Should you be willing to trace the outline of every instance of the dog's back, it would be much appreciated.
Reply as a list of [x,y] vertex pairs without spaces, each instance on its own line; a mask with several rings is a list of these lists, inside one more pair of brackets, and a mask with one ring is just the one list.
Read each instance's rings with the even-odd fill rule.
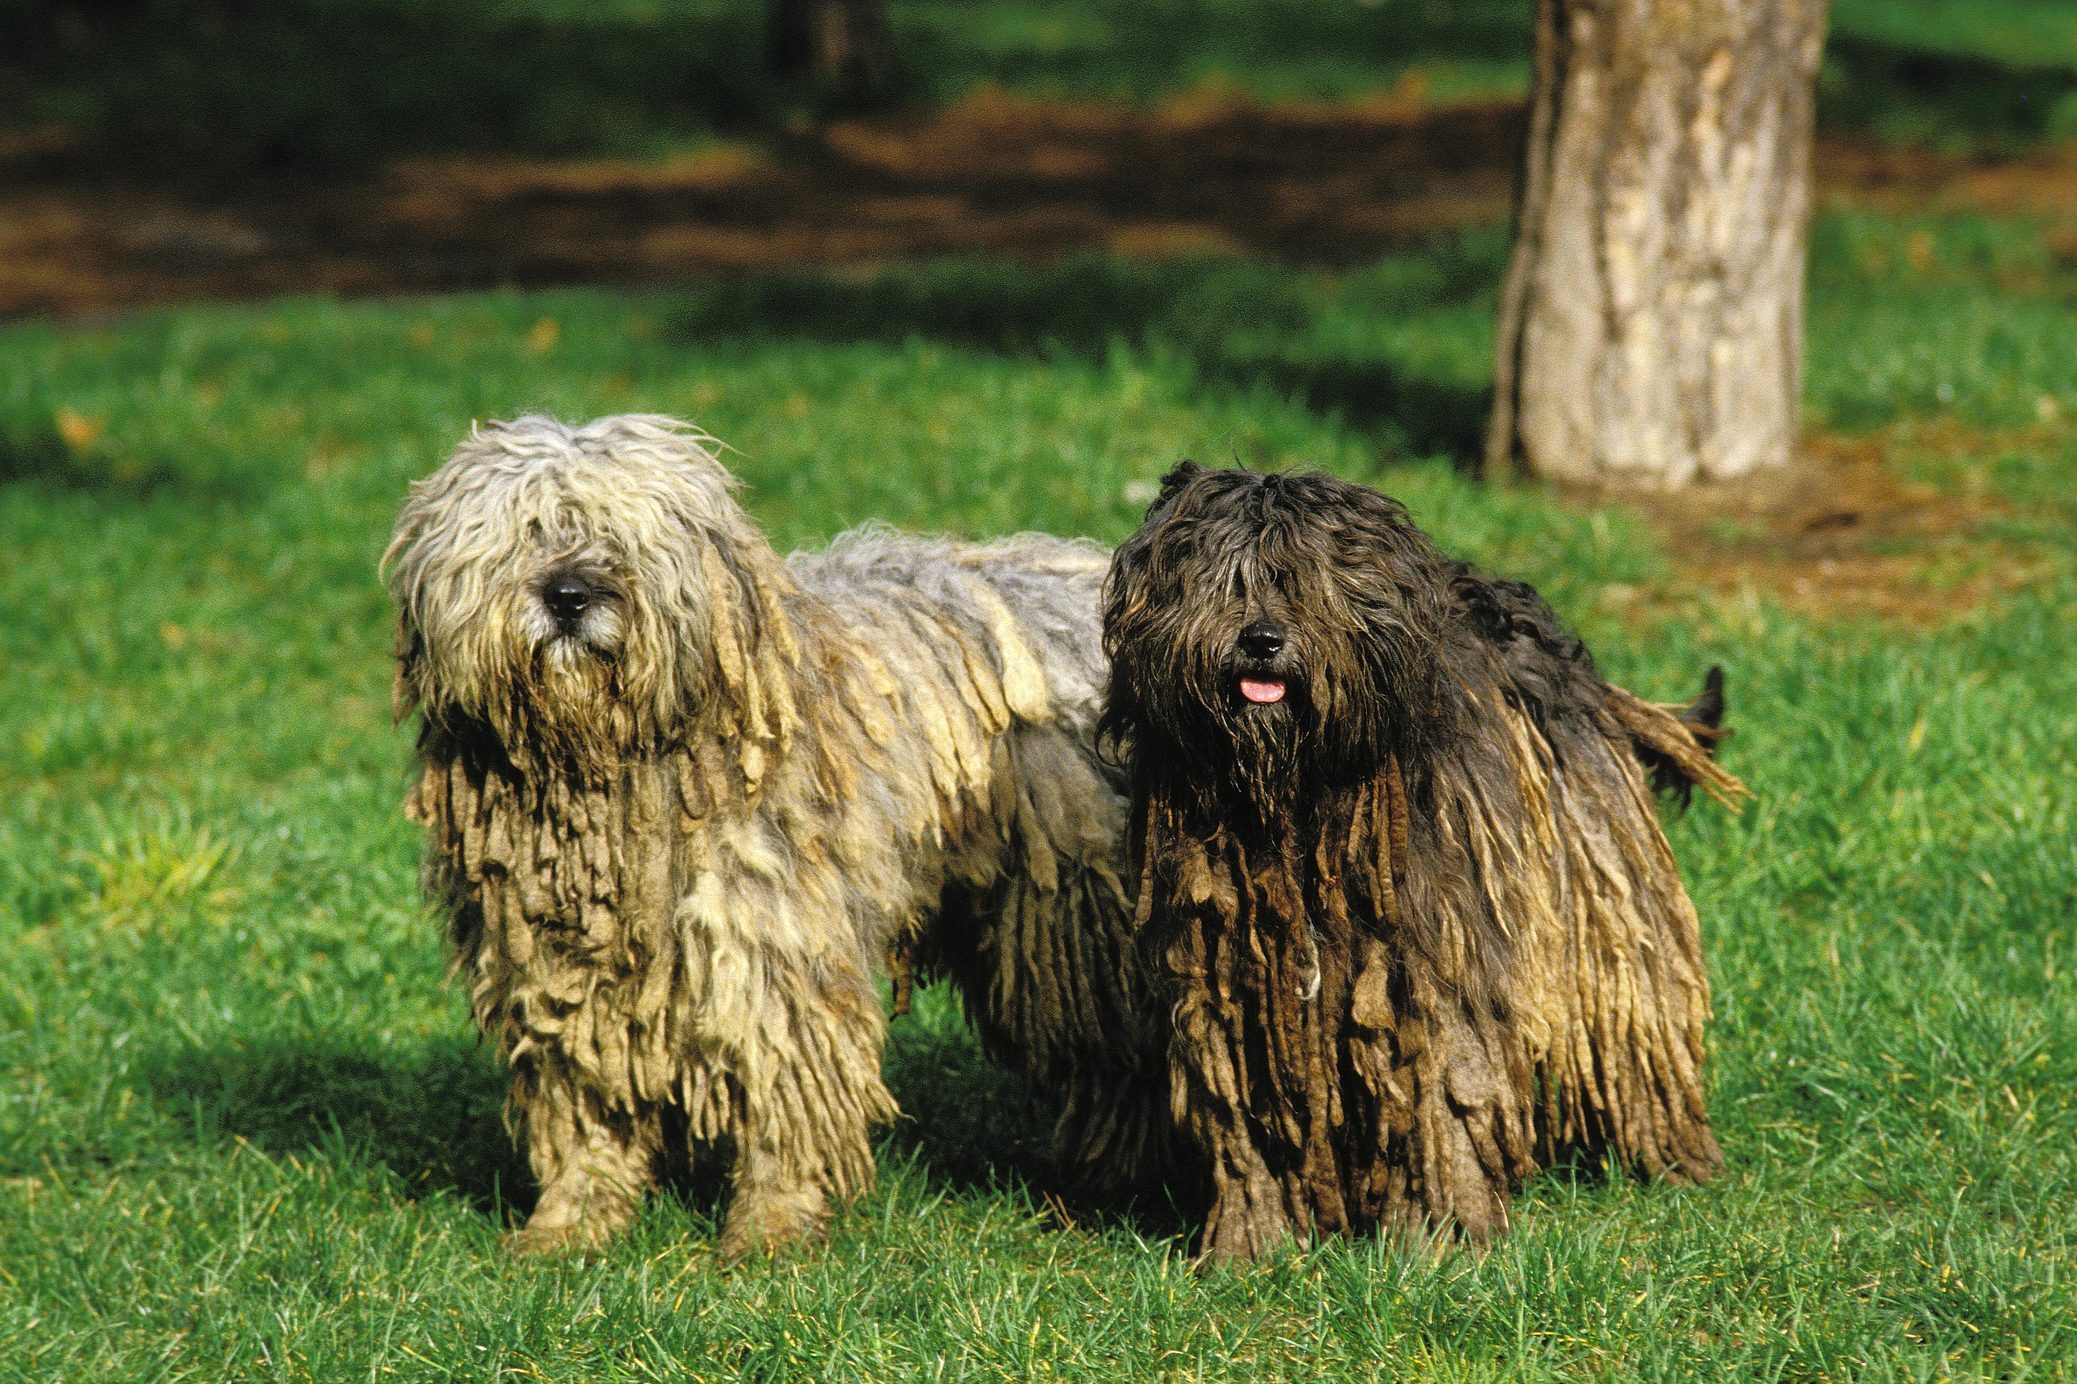
[[959,631],[963,649],[987,666],[957,674],[999,688],[1007,717],[988,773],[991,828],[974,834],[1002,844],[985,853],[989,866],[969,877],[955,869],[939,912],[897,968],[953,979],[985,1050],[1040,1092],[1055,1110],[1055,1154],[1061,1173],[1093,1187],[1118,1187],[1144,1181],[1167,1157],[1168,1129],[1163,1033],[1130,923],[1132,887],[1125,861],[1125,770],[1097,753],[1096,730],[1107,666],[1101,647],[1099,596],[1110,553],[1096,543],[1028,533],[983,543],[914,535],[873,524],[841,534],[824,551],[796,553],[787,562],[800,588],[858,634],[853,646],[902,637],[904,611],[925,602],[941,626]]
[[1685,705],[1650,704],[1603,680],[1590,653],[1531,585],[1481,574],[1460,563],[1452,587],[1469,630],[1490,647],[1504,668],[1506,684],[1540,723],[1613,715],[1627,734],[1632,750],[1650,775],[1654,789],[1684,807],[1697,787],[1727,803],[1743,795],[1743,786],[1714,763],[1716,744],[1733,733],[1724,724],[1726,701],[1722,667],[1709,667],[1699,696]]
[[[1649,703],[1602,677],[1590,653],[1532,587],[1458,568],[1452,584],[1463,636],[1478,645],[1495,684],[1483,692],[1511,709],[1474,721],[1497,753],[1514,761],[1522,820],[1540,823],[1552,850],[1521,852],[1496,881],[1518,930],[1512,990],[1544,1027],[1530,1047],[1544,1101],[1538,1120],[1539,1162],[1570,1149],[1613,1158],[1645,1176],[1704,1181],[1722,1164],[1704,1106],[1699,1032],[1709,1006],[1696,917],[1655,816],[1646,783],[1684,803],[1695,787],[1731,804],[1746,790],[1711,758],[1724,710],[1722,670],[1709,670],[1701,696],[1684,707]],[[1605,1033],[1649,1035],[1640,1046],[1601,1041]],[[1592,963],[1578,974],[1562,958]]]
[[1097,601],[1110,554],[1096,543],[1028,533],[984,543],[906,534],[874,523],[847,531],[821,551],[796,552],[786,560],[801,588],[829,605],[839,615],[884,638],[890,631],[884,624],[891,606],[925,598],[992,652],[997,675],[1014,680],[1027,668],[1043,673],[1044,707],[1027,704],[1012,710],[1034,719],[1063,718],[1078,731],[1093,726],[1105,672]]

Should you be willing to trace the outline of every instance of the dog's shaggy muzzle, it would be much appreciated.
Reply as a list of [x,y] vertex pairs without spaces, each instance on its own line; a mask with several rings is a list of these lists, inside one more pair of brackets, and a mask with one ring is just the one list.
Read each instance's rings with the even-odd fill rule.
[[1116,552],[1106,588],[1105,640],[1112,664],[1104,731],[1130,752],[1143,941],[1172,1017],[1173,1109],[1212,1183],[1202,1246],[1207,1261],[1252,1255],[1287,1236],[1449,1223],[1476,1239],[1504,1227],[1512,1184],[1569,1148],[1608,1154],[1647,1175],[1703,1180],[1720,1166],[1700,1079],[1708,996],[1695,914],[1680,884],[1645,785],[1646,767],[1726,795],[1743,791],[1703,753],[1722,699],[1714,677],[1692,726],[1601,681],[1585,652],[1528,587],[1484,578],[1444,559],[1391,499],[1327,477],[1203,471],[1185,464],[1168,477],[1142,528]]
[[580,635],[586,616],[600,596],[599,583],[580,570],[560,567],[542,580],[540,598],[562,634],[570,636]]
[[1257,620],[1241,631],[1236,640],[1237,663],[1234,680],[1235,689],[1243,701],[1252,706],[1273,706],[1282,704],[1287,696],[1292,669],[1280,658],[1287,643],[1287,636],[1281,624],[1266,620]]

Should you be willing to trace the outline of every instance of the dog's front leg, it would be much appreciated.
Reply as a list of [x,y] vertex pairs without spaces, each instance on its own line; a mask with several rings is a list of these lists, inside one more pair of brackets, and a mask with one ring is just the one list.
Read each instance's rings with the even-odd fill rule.
[[1208,1164],[1211,1194],[1197,1260],[1200,1269],[1257,1258],[1296,1233],[1282,1185],[1271,1171],[1257,1140],[1255,1124],[1243,1106],[1245,1039],[1231,1032],[1200,983],[1185,990],[1173,1011],[1175,1031],[1171,1049],[1171,1079],[1176,1115]]
[[832,1211],[827,1179],[818,1175],[816,1151],[804,1141],[804,1132],[773,1109],[746,1111],[729,1206],[720,1243],[721,1256],[733,1263],[760,1254],[775,1254],[822,1239]]
[[744,1098],[737,1130],[732,1195],[719,1248],[727,1260],[778,1252],[822,1238],[834,1208],[868,1188],[874,1178],[871,1129],[897,1112],[879,1072],[886,1025],[877,996],[865,972],[835,973],[814,966],[805,973],[775,973],[775,989],[756,1008],[737,1074]]
[[1210,1267],[1256,1258],[1295,1236],[1295,1229],[1287,1211],[1282,1188],[1270,1172],[1260,1150],[1241,1128],[1223,1128],[1209,1142],[1212,1165],[1212,1198],[1200,1244],[1199,1267]]
[[655,1115],[612,1108],[565,1063],[545,1056],[516,1068],[513,1101],[526,1126],[528,1155],[541,1192],[525,1227],[505,1237],[504,1246],[514,1254],[543,1254],[600,1248],[631,1223],[656,1181],[662,1139]]

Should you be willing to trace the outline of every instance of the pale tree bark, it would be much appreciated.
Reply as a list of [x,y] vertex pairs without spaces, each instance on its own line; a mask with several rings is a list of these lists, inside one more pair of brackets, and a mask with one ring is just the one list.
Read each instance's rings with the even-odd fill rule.
[[1537,0],[1534,83],[1513,254],[1503,286],[1487,468],[1575,482],[1669,488],[1741,476],[1789,462],[1798,431],[1815,81],[1825,28],[1826,0]]
[[783,77],[806,80],[826,91],[851,98],[884,90],[893,77],[894,49],[885,0],[772,0],[769,18],[770,57],[774,70]]

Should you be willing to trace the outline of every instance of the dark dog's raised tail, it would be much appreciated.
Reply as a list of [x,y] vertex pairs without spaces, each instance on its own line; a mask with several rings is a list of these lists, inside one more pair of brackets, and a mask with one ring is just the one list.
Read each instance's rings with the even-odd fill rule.
[[1684,706],[1648,703],[1622,688],[1609,685],[1609,705],[1630,735],[1638,758],[1651,773],[1654,788],[1686,807],[1696,786],[1735,813],[1750,792],[1743,783],[1715,762],[1716,745],[1734,732],[1722,724],[1726,708],[1723,669],[1714,665],[1707,671],[1700,696]]

